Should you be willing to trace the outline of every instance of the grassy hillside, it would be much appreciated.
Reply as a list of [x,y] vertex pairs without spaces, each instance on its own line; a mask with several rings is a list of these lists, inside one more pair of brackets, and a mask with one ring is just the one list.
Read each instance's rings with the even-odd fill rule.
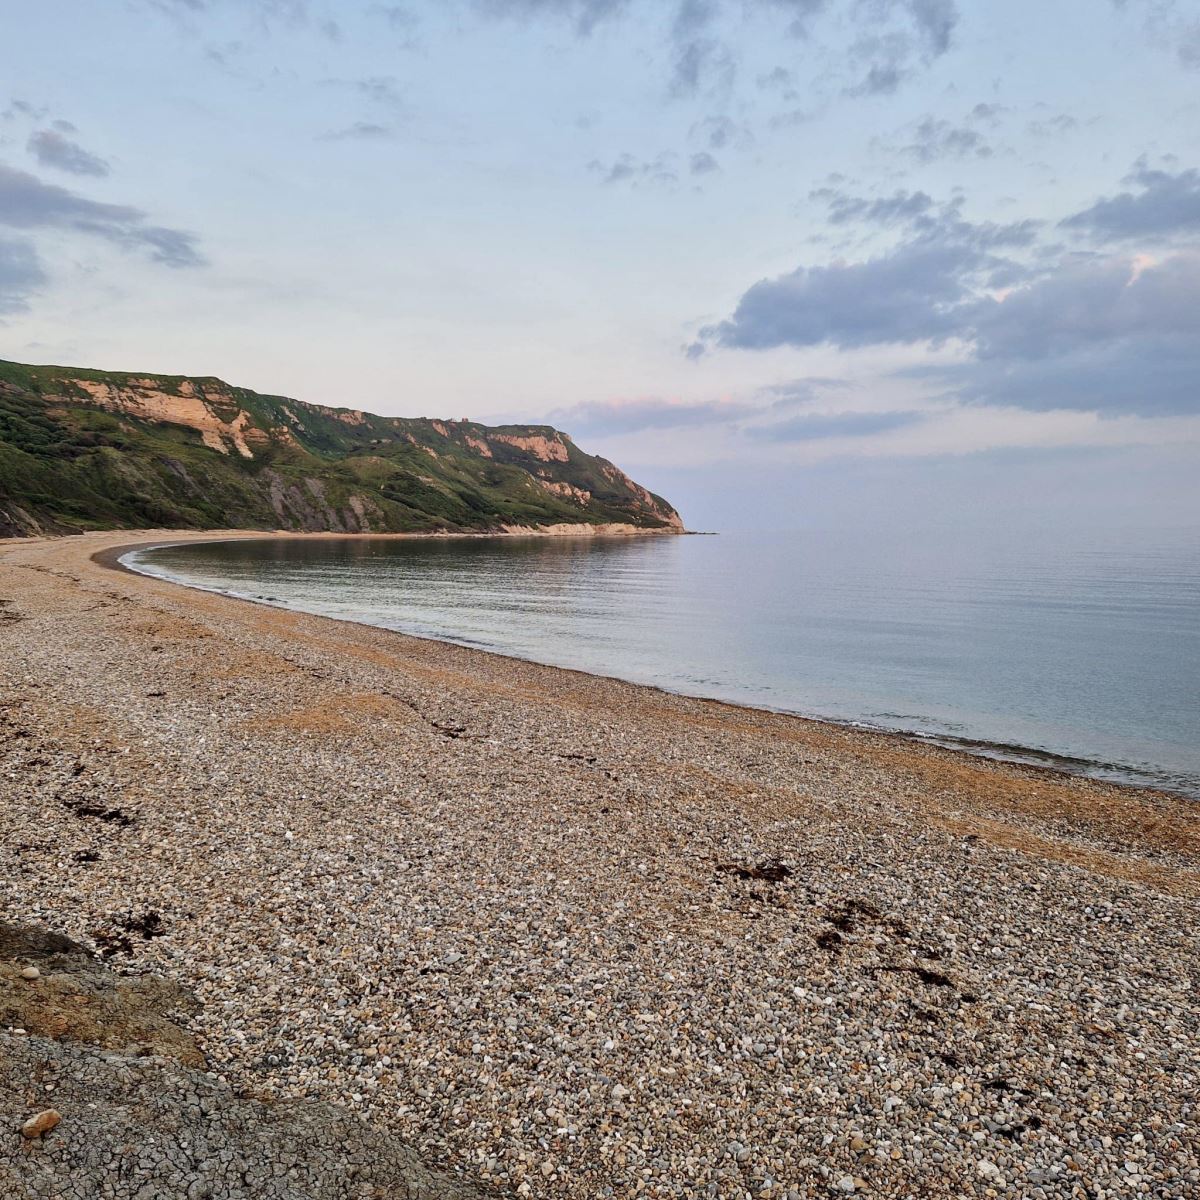
[[547,426],[485,426],[474,422],[382,417],[358,410],[328,408],[230,386],[219,380],[0,363],[0,536],[122,527],[239,528],[358,531],[488,531],[514,526],[623,523],[651,529],[682,527],[669,503],[646,491],[605,460],[586,454],[565,435]]

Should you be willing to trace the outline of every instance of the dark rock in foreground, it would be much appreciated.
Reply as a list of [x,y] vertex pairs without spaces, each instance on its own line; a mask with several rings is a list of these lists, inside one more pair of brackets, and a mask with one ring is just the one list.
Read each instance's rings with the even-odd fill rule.
[[[482,1194],[449,1176],[424,1167],[411,1150],[335,1105],[306,1101],[266,1103],[238,1096],[228,1085],[178,1060],[203,1064],[191,1035],[169,1019],[170,1009],[194,1003],[180,988],[157,976],[119,977],[72,940],[43,930],[0,923],[0,1197],[61,1197],[65,1200],[252,1200],[467,1200]],[[62,1120],[40,1133],[21,1132],[31,1118],[53,1107]],[[40,971],[36,979],[20,978],[33,965]]]

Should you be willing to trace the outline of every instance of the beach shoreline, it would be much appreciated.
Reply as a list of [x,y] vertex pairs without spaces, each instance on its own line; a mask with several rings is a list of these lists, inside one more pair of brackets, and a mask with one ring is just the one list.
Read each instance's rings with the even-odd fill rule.
[[978,757],[907,737],[707,700],[195,589],[110,566],[133,546],[228,538],[212,532],[117,531],[0,543],[4,743],[3,898],[9,914],[94,941],[149,910],[161,916],[161,934],[132,938],[115,963],[171,972],[201,999],[193,1028],[216,1074],[255,1096],[332,1099],[415,1144],[427,1157],[508,1194],[573,1197],[634,1194],[788,1197],[866,1187],[871,1195],[1114,1194],[1135,1174],[1165,1197],[1200,1188],[1193,1100],[1197,1055],[1195,916],[1200,895],[1200,826],[1193,803],[1162,793]]
[[[840,719],[818,713],[740,702],[706,694],[545,661],[491,647],[472,646],[452,637],[392,630],[402,636],[460,646],[519,662],[527,662],[643,687],[666,694],[702,700],[749,711],[767,713],[939,747],[951,751],[1069,777],[1080,777],[1194,801],[1200,798],[1195,791],[1167,786],[1146,771],[1022,744],[960,736],[929,730],[912,730],[864,720]],[[235,540],[366,540],[381,537],[392,540],[464,538],[477,539],[524,537],[524,532],[452,535],[442,534],[343,534],[326,532],[262,534],[256,532],[230,531],[230,536],[159,540],[103,549],[92,556],[94,562],[113,569],[138,573],[196,590],[250,603],[301,611],[310,611],[282,600],[262,598],[192,582],[182,577],[131,566],[124,561],[130,554],[184,544],[205,544]],[[387,630],[384,626],[341,615],[336,619]],[[596,534],[624,538],[632,535],[625,533],[613,535]]]

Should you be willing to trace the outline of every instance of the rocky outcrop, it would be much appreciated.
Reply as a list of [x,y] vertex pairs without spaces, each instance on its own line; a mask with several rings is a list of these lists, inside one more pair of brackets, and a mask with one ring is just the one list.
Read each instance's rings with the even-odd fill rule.
[[411,1149],[334,1105],[308,1101],[266,1103],[240,1095],[203,1070],[204,1061],[194,1040],[172,1017],[195,1003],[180,988],[156,976],[119,977],[76,942],[44,930],[0,924],[0,1195],[7,1197],[58,1197],[62,1200],[269,1200],[482,1200],[483,1193],[456,1176],[424,1166]]
[[[204,445],[222,454],[237,453],[246,458],[255,457],[245,435],[251,420],[249,414],[238,408],[230,420],[222,419],[215,403],[190,380],[183,380],[175,393],[164,392],[153,379],[131,380],[127,386],[122,387],[81,377],[71,382],[85,392],[96,406],[109,411],[125,413],[145,420],[171,423],[198,431]],[[235,406],[229,393],[217,391],[215,398],[226,408]]]
[[565,441],[561,435],[550,437],[543,435],[522,436],[509,434],[492,433],[489,440],[503,443],[527,452],[540,461],[547,462],[555,461],[566,463],[569,459],[569,452]]

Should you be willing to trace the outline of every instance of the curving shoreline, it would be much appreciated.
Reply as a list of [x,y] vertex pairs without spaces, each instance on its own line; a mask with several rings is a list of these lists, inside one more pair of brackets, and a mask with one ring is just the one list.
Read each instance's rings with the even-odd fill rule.
[[1134,1173],[1159,1195],[1184,1197],[1199,1186],[1194,1099],[1200,1038],[1190,981],[1199,967],[1193,929],[1200,899],[1200,828],[1193,805],[1171,797],[977,758],[898,737],[706,701],[176,586],[90,561],[130,543],[129,532],[0,545],[3,778],[2,896],[8,913],[89,939],[151,909],[162,917],[162,936],[136,937],[113,961],[165,969],[200,996],[193,1029],[218,1074],[258,1095],[323,1097],[359,1112],[480,1182],[532,1196],[655,1195],[812,1195],[867,1183],[873,1196],[1122,1194]]
[[[1146,789],[1193,800],[1200,799],[1200,784],[1145,767],[1141,768],[1018,743],[955,735],[930,729],[906,729],[875,721],[839,718],[816,712],[727,699],[693,690],[572,666],[459,639],[444,633],[418,633],[395,628],[391,631],[411,637],[465,646],[517,661],[530,662],[634,684],[670,694],[727,704],[734,708],[773,713],[843,728],[887,735],[992,760],[1124,786]],[[196,582],[183,575],[156,571],[143,564],[124,561],[138,552],[186,544],[178,538],[118,547],[95,554],[93,559],[105,566],[146,575],[182,586],[243,601],[320,614],[314,610],[276,598],[266,598]],[[359,535],[365,538],[444,540],[457,537],[475,540],[526,536],[524,530],[511,530],[504,533],[452,535],[433,534]],[[356,540],[354,535],[324,533],[290,534],[243,533],[235,540]],[[616,536],[623,538],[641,533],[680,533],[673,530],[642,531],[630,526],[615,534],[606,533],[604,527],[569,527],[569,531],[582,530],[598,537]],[[236,539],[215,535],[187,539],[208,544]],[[372,626],[371,622],[346,615],[336,619]],[[562,536],[549,529],[535,536]]]

